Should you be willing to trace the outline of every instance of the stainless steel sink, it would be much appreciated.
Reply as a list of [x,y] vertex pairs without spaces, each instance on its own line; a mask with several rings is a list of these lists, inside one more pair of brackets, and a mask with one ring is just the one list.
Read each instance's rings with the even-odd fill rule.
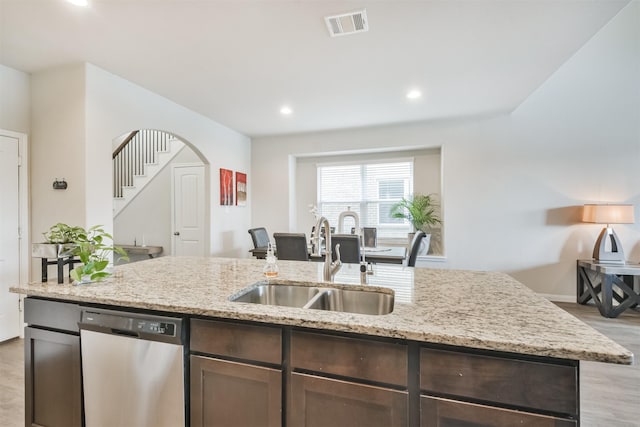
[[231,301],[238,302],[283,306],[321,310],[376,315],[382,315],[392,313],[394,306],[394,294],[392,290],[369,290],[303,286],[299,285],[269,283],[250,287],[236,296],[230,298]]
[[355,290],[333,289],[327,289],[315,297],[305,308],[363,314],[378,315],[387,314],[393,312],[394,302],[394,295],[380,292]]
[[302,307],[313,297],[320,291],[317,287],[312,287],[277,284],[266,284],[247,289],[247,291],[232,299],[231,301],[271,305],[295,307]]

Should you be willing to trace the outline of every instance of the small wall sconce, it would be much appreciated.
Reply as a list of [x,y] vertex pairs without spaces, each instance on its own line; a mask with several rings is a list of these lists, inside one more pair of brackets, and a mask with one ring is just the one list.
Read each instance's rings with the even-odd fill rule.
[[64,177],[60,182],[57,177],[53,183],[53,189],[59,190],[63,190],[67,189],[68,185]]

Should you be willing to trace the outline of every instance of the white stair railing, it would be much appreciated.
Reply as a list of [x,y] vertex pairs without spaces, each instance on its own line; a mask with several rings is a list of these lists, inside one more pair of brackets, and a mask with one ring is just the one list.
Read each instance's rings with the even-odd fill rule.
[[113,153],[113,181],[114,217],[118,215],[122,210],[153,178],[185,145],[169,133],[155,130],[140,130],[131,132],[116,149]]

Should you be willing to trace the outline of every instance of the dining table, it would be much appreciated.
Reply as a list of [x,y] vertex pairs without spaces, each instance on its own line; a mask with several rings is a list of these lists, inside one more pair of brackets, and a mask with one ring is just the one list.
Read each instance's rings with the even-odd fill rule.
[[[365,247],[364,252],[365,261],[372,263],[403,264],[406,257],[407,248],[403,246],[378,246],[376,247]],[[256,259],[263,259],[266,257],[267,247],[260,247],[249,250],[249,251]],[[311,261],[324,261],[324,256],[313,255],[310,249],[309,253]],[[276,254],[277,257],[277,248],[275,248]]]

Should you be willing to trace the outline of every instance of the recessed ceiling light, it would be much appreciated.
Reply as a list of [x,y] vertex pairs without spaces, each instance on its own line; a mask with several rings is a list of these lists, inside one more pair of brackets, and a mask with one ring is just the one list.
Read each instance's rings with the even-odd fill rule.
[[67,2],[77,6],[81,6],[85,7],[88,6],[88,0],[67,0]]
[[281,107],[280,112],[283,115],[291,115],[293,111],[290,107],[285,105]]
[[410,99],[417,99],[421,97],[422,95],[421,91],[417,89],[413,89],[409,91],[408,91],[406,95],[407,98]]

